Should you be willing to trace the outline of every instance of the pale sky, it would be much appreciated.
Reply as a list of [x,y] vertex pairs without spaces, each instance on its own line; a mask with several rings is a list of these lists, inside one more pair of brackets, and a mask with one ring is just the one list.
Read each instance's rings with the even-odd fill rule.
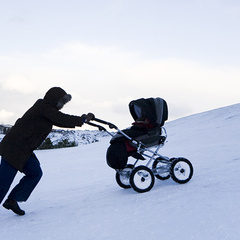
[[112,122],[121,128],[128,127],[133,121],[128,108],[128,103],[132,100],[144,97],[163,97],[168,103],[170,120],[196,113],[233,104],[239,103],[240,83],[240,2],[236,0],[58,0],[43,0],[39,1],[25,0],[0,0],[0,123],[13,124],[38,99],[43,97],[45,93],[50,87],[60,86],[73,96],[72,101],[65,106],[62,111],[69,114],[79,115],[83,113],[92,112],[99,118]]

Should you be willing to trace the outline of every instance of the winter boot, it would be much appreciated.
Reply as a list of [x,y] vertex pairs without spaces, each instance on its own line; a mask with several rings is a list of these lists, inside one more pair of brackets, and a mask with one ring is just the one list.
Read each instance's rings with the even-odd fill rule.
[[15,200],[9,199],[8,199],[4,202],[3,207],[9,210],[11,210],[15,213],[19,215],[24,215],[25,213],[25,211],[21,210],[18,204]]

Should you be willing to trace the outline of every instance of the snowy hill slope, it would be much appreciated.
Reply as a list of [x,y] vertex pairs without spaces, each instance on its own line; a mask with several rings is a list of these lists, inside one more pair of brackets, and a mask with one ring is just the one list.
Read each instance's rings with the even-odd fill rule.
[[63,239],[98,240],[146,239],[183,240],[240,240],[240,183],[240,153],[239,149],[240,135],[240,103],[232,106],[194,115],[167,123],[168,141],[160,152],[164,155],[171,157],[184,156],[192,162],[194,167],[194,176],[189,183],[182,185],[177,184],[170,179],[165,181],[156,180],[154,187],[150,192],[139,194],[130,189],[126,190],[122,189],[115,183],[115,172],[106,165],[105,156],[110,138],[104,138],[97,143],[64,149],[35,151],[41,162],[44,174],[43,178],[30,198],[28,202],[20,204],[26,212],[26,216],[20,217],[0,207],[0,239],[16,239],[25,240],[32,239],[41,240]]

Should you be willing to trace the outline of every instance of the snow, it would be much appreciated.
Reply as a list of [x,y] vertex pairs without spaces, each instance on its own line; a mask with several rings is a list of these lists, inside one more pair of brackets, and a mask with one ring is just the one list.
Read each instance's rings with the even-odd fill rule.
[[92,130],[93,131],[85,130],[60,130],[54,129],[48,136],[48,138],[50,138],[53,145],[56,145],[61,141],[65,139],[66,139],[70,142],[74,142],[78,145],[94,143],[94,142],[98,142],[100,138],[107,136],[109,136],[109,134],[104,131]]
[[[0,239],[13,239],[26,240],[30,239],[43,240],[61,239],[100,240],[146,239],[153,240],[158,239],[171,240],[240,240],[240,230],[239,226],[240,218],[240,153],[239,149],[240,135],[240,104],[234,105],[194,115],[166,123],[165,127],[168,133],[168,141],[160,151],[161,154],[171,157],[186,157],[191,161],[194,167],[194,175],[189,183],[181,185],[176,183],[171,179],[164,181],[156,179],[154,187],[147,193],[137,193],[131,189],[122,189],[116,183],[114,170],[108,167],[105,160],[106,151],[109,145],[110,138],[106,137],[95,143],[71,148],[35,151],[41,162],[44,174],[39,184],[27,202],[19,204],[27,213],[23,216],[18,216],[0,207]],[[14,183],[22,177],[19,173]]]

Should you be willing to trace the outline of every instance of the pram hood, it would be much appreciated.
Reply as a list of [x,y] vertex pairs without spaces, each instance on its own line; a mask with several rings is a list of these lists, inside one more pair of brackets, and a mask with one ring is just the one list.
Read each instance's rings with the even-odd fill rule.
[[151,123],[163,126],[165,122],[168,118],[168,109],[167,104],[165,100],[159,97],[157,98],[146,98],[148,99],[142,98],[131,101],[129,104],[129,109],[132,116],[135,121],[138,119],[143,119],[147,118]]

